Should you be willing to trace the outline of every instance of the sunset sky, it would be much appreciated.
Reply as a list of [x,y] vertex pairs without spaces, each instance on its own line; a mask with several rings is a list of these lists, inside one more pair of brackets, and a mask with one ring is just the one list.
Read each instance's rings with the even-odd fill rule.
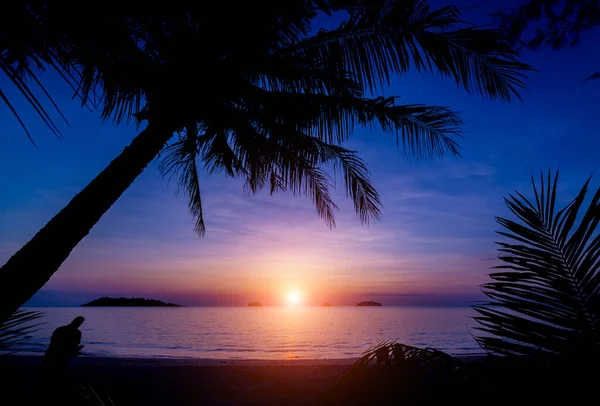
[[[205,239],[196,237],[184,198],[175,196],[175,185],[160,178],[154,162],[105,216],[30,304],[74,305],[101,295],[134,295],[199,305],[244,305],[250,301],[279,305],[290,290],[302,292],[306,304],[351,304],[371,298],[387,304],[459,304],[479,298],[479,287],[496,261],[494,215],[507,215],[502,196],[515,189],[530,195],[529,174],[550,168],[561,168],[560,194],[571,198],[588,176],[599,169],[598,111],[600,80],[580,86],[583,78],[600,69],[599,36],[589,34],[578,48],[554,51],[527,52],[524,59],[540,71],[530,75],[530,88],[522,93],[524,101],[508,105],[464,93],[451,82],[432,75],[411,74],[396,80],[386,95],[401,95],[401,102],[447,105],[462,113],[465,122],[460,159],[406,162],[392,135],[358,130],[347,147],[358,150],[369,166],[374,183],[381,194],[384,206],[382,222],[369,227],[361,225],[342,189],[334,192],[340,207],[336,229],[328,229],[308,200],[284,194],[248,196],[242,190],[241,183],[220,174],[200,177],[207,230]],[[0,261],[4,262],[131,142],[138,131],[134,126],[102,124],[97,114],[81,109],[58,79],[48,84],[72,126],[60,125],[65,139],[56,140],[22,102],[22,109],[39,148],[33,146],[5,106],[0,104]],[[487,8],[468,12],[468,17],[492,10]],[[600,174],[591,183],[597,187]]]

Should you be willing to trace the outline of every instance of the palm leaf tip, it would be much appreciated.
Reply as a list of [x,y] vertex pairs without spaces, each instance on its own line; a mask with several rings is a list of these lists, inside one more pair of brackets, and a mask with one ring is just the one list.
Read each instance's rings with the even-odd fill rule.
[[474,91],[494,99],[498,99],[509,102],[514,98],[523,100],[519,92],[527,87],[527,77],[525,73],[534,70],[531,66],[517,60],[517,53],[503,38],[496,30],[490,29],[473,28],[469,27],[446,34],[442,34],[443,40],[447,41],[448,51],[446,72],[454,77],[457,84],[463,87],[469,92]]
[[[315,206],[318,215],[325,221],[328,226],[332,228],[336,226],[335,213],[339,209],[331,197],[330,190],[331,185],[329,176],[321,168],[315,167],[306,167],[303,171],[305,174],[305,185],[301,193],[311,198]],[[292,190],[299,192],[302,187],[301,180],[296,184],[292,185]]]
[[[36,95],[27,81],[29,79],[41,90],[47,100],[63,120],[68,124],[68,121],[46,88],[42,83],[35,72],[29,66],[29,62],[36,66],[39,71],[43,71],[42,60],[33,52],[28,52],[27,63],[18,63],[10,62],[10,57],[11,51],[9,46],[0,56],[0,72],[4,74],[34,110],[36,114],[56,137],[60,139],[62,135],[59,128],[48,112],[44,104]],[[31,134],[11,100],[4,91],[0,87],[0,98],[6,105],[17,120],[32,144],[36,146]],[[48,62],[60,72],[60,69],[54,64],[48,52],[45,56],[45,62]]]
[[177,183],[176,193],[185,193],[187,197],[189,211],[195,221],[194,230],[199,236],[204,236],[206,230],[204,221],[198,169],[197,163],[198,153],[196,130],[188,129],[186,135],[182,137],[176,142],[163,150],[163,156],[159,164],[159,171],[165,176],[176,179]]
[[33,323],[37,320],[43,317],[44,313],[40,311],[36,311],[20,309],[11,315],[9,319],[0,325],[0,351],[10,351],[17,345],[29,339],[30,335],[35,332],[42,323]]
[[[463,123],[460,115],[447,107],[418,105],[400,105],[388,107],[388,118],[391,122],[392,127],[396,132],[397,142],[402,143],[405,155],[419,159],[434,157],[442,158],[448,152],[454,156],[460,156],[458,143],[456,139],[461,137],[461,127]],[[387,124],[384,128],[388,128]]]
[[370,180],[370,175],[366,165],[353,151],[349,151],[342,148],[337,148],[336,155],[343,172],[346,195],[352,199],[354,205],[354,209],[363,224],[367,224],[380,221],[381,217],[381,208],[382,204],[379,194]]
[[589,81],[594,80],[600,79],[600,72],[596,72],[588,76],[583,80],[582,85]]
[[532,177],[534,199],[528,199],[518,192],[506,198],[506,204],[517,220],[498,217],[497,221],[505,231],[498,232],[509,240],[498,242],[500,254],[499,258],[504,264],[494,268],[501,270],[490,274],[492,281],[483,286],[483,291],[489,298],[490,302],[474,307],[479,314],[476,320],[480,325],[478,329],[486,334],[477,338],[483,347],[493,352],[515,355],[577,357],[587,357],[591,354],[600,354],[600,235],[596,229],[600,219],[600,188],[589,199],[589,207],[584,207],[591,178],[587,180],[577,196],[561,209],[557,209],[558,170],[553,177],[550,170],[546,177],[542,176],[538,185]]

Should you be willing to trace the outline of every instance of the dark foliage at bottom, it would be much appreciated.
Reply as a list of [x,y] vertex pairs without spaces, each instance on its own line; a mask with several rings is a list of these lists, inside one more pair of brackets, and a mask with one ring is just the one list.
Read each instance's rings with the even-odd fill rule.
[[[391,342],[386,342],[366,353],[340,380],[336,386],[323,400],[323,405],[335,406],[382,405],[439,405],[446,404],[469,405],[513,405],[554,404],[560,400],[571,404],[582,404],[593,398],[595,389],[592,384],[595,376],[589,366],[582,363],[572,364],[549,364],[522,357],[481,356],[470,359],[458,359],[437,350],[417,348]],[[388,353],[387,363],[378,361],[377,352],[384,348]]]

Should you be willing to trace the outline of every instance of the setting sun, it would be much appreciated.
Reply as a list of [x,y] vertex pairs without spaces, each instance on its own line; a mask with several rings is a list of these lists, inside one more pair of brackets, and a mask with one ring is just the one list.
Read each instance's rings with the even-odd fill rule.
[[300,292],[298,291],[290,291],[292,292],[288,292],[286,296],[286,300],[289,305],[295,305],[293,306],[300,305],[302,302],[302,296]]

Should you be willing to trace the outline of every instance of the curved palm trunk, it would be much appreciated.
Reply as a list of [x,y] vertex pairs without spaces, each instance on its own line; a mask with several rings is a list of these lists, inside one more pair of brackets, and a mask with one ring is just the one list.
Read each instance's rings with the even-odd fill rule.
[[88,234],[93,227],[156,156],[173,134],[172,130],[151,123],[134,139],[130,145],[78,194],[0,269],[0,324],[4,321],[42,287],[59,268],[79,242]]

